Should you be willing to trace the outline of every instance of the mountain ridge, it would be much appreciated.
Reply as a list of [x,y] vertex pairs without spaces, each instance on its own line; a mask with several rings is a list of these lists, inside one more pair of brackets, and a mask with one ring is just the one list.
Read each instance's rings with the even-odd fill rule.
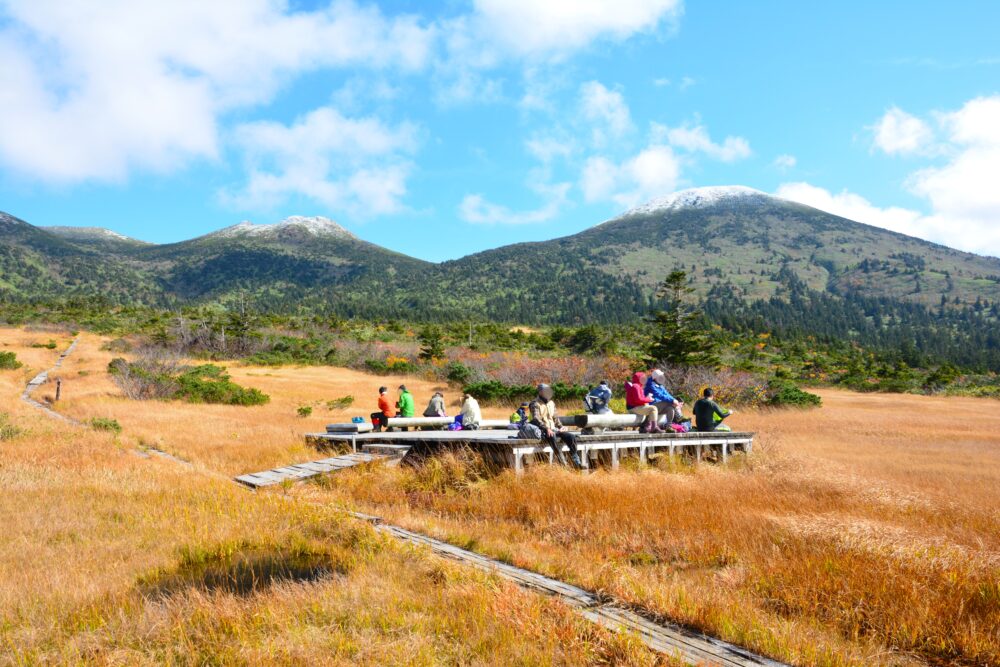
[[[169,306],[226,299],[238,293],[254,295],[264,308],[319,308],[356,316],[452,317],[457,313],[501,320],[563,322],[578,321],[586,311],[599,321],[621,321],[649,309],[656,286],[673,267],[684,267],[701,297],[723,286],[748,302],[787,294],[789,275],[813,291],[891,298],[932,307],[944,302],[974,303],[977,299],[1000,300],[1000,260],[971,254],[847,219],[742,186],[713,186],[679,191],[632,208],[614,218],[571,235],[545,241],[512,244],[439,263],[429,262],[364,241],[327,217],[293,216],[272,224],[239,223],[190,240],[160,245],[123,240],[115,232],[44,230],[5,213],[0,216],[13,233],[0,238],[0,293],[9,298],[40,298],[92,294]],[[547,295],[550,306],[532,304],[533,295]]]

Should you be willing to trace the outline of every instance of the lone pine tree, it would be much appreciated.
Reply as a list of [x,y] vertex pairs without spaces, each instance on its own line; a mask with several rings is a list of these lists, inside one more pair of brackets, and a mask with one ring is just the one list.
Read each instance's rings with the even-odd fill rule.
[[720,362],[716,353],[716,344],[705,325],[702,312],[696,307],[691,296],[694,291],[689,285],[688,273],[683,270],[674,270],[666,278],[657,291],[657,297],[664,303],[665,308],[654,313],[650,318],[652,339],[647,349],[647,359],[652,364],[696,365],[715,366]]

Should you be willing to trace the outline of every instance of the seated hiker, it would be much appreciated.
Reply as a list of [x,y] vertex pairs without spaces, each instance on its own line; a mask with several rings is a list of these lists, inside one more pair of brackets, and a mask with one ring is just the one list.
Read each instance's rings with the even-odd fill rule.
[[625,382],[626,400],[626,406],[629,413],[644,416],[644,420],[640,426],[639,431],[643,433],[661,433],[665,432],[658,426],[659,412],[653,404],[653,398],[646,394],[644,387],[645,373],[641,372],[635,372],[630,382]]
[[515,411],[510,415],[508,429],[516,430],[520,428],[520,426],[528,421],[528,416],[527,411],[529,407],[529,403],[523,401],[516,411]]
[[[411,418],[415,417],[415,402],[413,396],[407,389],[405,385],[400,385],[398,389],[399,391],[399,397],[396,403],[396,417]],[[401,430],[408,431],[409,427],[401,427]]]
[[424,410],[423,415],[425,417],[442,417],[447,416],[445,403],[442,392],[435,392],[431,398],[426,409]]
[[[537,390],[537,396],[529,405],[531,419],[519,433],[519,437],[528,437],[527,433],[533,434],[537,431],[539,438],[550,446],[562,464],[566,465],[566,459],[562,451],[561,444],[565,444],[569,450],[573,464],[579,469],[583,467],[577,448],[576,436],[566,430],[559,419],[554,401],[552,388],[546,384],[539,384]],[[533,426],[533,429],[527,429],[526,426]]]
[[700,432],[709,432],[717,430],[718,426],[723,419],[733,414],[733,411],[725,411],[717,404],[713,398],[714,394],[712,388],[708,387],[703,391],[703,397],[698,399],[693,406],[696,430]]
[[461,422],[463,430],[478,430],[482,419],[481,410],[477,400],[470,394],[466,393],[463,397],[463,403],[461,409]]
[[651,373],[644,386],[645,393],[653,398],[652,405],[657,408],[660,420],[664,421],[665,426],[669,427],[671,423],[675,422],[680,415],[683,402],[672,396],[665,386],[666,378],[662,370],[656,368]]
[[379,432],[384,428],[388,428],[388,418],[395,416],[388,398],[388,388],[384,386],[379,388],[379,394],[378,403],[379,411],[371,414],[371,419],[375,432]]
[[602,380],[598,385],[590,390],[583,400],[586,412],[590,414],[613,414],[609,404],[612,397],[612,391],[606,379]]
[[398,412],[397,417],[411,418],[415,416],[415,404],[413,396],[407,389],[405,385],[399,385],[399,397],[396,404]]

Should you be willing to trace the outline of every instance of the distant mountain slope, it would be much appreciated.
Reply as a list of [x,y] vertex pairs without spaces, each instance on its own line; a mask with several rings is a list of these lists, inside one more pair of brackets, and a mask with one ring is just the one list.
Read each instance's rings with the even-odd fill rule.
[[[545,242],[511,245],[438,265],[435,280],[419,293],[429,308],[439,308],[441,299],[478,305],[495,318],[522,321],[583,321],[591,319],[623,320],[631,317],[674,267],[687,269],[702,296],[717,286],[730,286],[746,300],[766,299],[785,290],[783,276],[793,275],[813,290],[856,294],[938,305],[943,295],[948,301],[1000,300],[1000,260],[962,252],[843,218],[741,186],[687,190],[631,210],[617,218],[568,237]],[[436,285],[448,285],[451,293],[444,297]]]
[[656,200],[575,235],[544,242],[511,245],[435,265],[365,242],[328,218],[293,217],[268,226],[244,222],[192,240],[163,246],[141,243],[103,230],[64,228],[40,229],[7,215],[0,216],[0,291],[10,297],[51,297],[90,293],[160,305],[217,301],[244,292],[265,309],[319,308],[347,315],[420,318],[485,317],[501,321],[578,323],[590,321],[626,321],[649,308],[656,285],[675,267],[687,269],[701,295],[722,288],[748,303],[787,293],[793,280],[816,292],[890,299],[936,307],[946,302],[1000,301],[1000,260],[969,254],[853,221],[741,186],[690,189]]

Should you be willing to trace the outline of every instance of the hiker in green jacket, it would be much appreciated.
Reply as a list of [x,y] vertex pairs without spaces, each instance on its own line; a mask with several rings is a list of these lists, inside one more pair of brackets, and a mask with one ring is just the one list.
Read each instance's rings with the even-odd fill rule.
[[415,404],[413,396],[404,385],[399,385],[399,398],[396,405],[399,417],[407,418],[411,418],[415,416]]

